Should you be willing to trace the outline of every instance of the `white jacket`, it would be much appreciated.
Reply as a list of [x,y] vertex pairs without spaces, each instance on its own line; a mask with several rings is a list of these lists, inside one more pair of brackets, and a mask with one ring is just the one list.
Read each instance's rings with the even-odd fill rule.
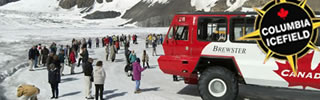
[[93,78],[94,76],[94,84],[104,84],[106,76],[106,74],[105,70],[101,67],[96,67],[94,70],[93,74],[94,74]]

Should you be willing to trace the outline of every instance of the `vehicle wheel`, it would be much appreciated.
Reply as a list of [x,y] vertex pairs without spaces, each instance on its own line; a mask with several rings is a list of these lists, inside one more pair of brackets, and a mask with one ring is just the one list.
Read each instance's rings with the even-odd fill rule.
[[215,66],[217,67],[212,67],[207,69],[203,72],[201,74],[198,84],[198,88],[202,99],[205,100],[235,100],[238,94],[238,85],[237,80],[234,73],[227,69],[222,67],[219,67]]

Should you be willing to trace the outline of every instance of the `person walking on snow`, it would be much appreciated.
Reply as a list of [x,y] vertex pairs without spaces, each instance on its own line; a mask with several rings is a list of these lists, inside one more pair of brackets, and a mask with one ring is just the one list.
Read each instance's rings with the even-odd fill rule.
[[71,64],[70,68],[71,66],[71,74],[72,74],[76,73],[74,71],[74,69],[76,65],[76,60],[75,53],[76,55],[75,50],[74,48],[73,48],[70,53],[69,58]]
[[98,61],[96,64],[96,67],[94,71],[94,76],[95,92],[95,99],[98,100],[98,97],[100,97],[100,100],[103,100],[104,82],[105,84],[106,73],[103,67],[103,65],[102,61]]
[[[147,53],[146,54],[146,49],[145,51],[144,49],[142,58],[143,66],[144,67],[150,68],[149,63],[148,64],[149,60],[149,57]],[[145,62],[146,64],[148,66],[145,66]]]
[[[48,79],[49,84],[50,82],[51,87],[52,95],[51,99],[58,99],[59,94],[59,90],[58,86],[61,80],[60,71],[58,67],[54,64],[50,64],[49,66]],[[56,55],[55,57],[57,57]]]
[[140,64],[140,60],[141,59],[137,58],[136,62],[133,63],[133,78],[136,82],[136,86],[134,94],[135,93],[140,93],[141,92],[140,87],[141,73],[147,68],[144,67],[143,69]]
[[85,67],[84,65],[84,69],[83,73],[84,71],[84,77],[85,85],[84,89],[85,87],[85,93],[84,91],[85,95],[85,98],[88,99],[93,99],[93,98],[91,94],[92,82],[94,81],[93,78],[93,66],[92,68],[93,59],[91,58],[89,58],[87,63],[84,63]]

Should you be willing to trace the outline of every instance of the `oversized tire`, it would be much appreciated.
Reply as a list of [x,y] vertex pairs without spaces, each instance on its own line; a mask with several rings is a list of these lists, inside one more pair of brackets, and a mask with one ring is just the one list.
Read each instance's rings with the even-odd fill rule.
[[237,98],[238,92],[238,82],[236,77],[234,73],[227,69],[222,67],[216,66],[215,67],[211,67],[206,69],[206,70],[201,73],[200,78],[198,82],[198,88],[202,99],[205,100],[234,100]]

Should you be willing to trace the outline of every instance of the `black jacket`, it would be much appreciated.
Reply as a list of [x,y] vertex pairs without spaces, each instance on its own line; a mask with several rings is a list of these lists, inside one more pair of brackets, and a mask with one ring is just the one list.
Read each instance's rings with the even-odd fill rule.
[[29,56],[28,54],[29,58],[29,61],[31,59],[35,59],[36,56],[39,56],[39,53],[37,49],[32,49],[32,47],[29,51]]
[[53,56],[49,56],[46,60],[47,69],[48,67],[49,69],[49,65],[53,63]]
[[85,65],[83,69],[84,69],[84,75],[87,76],[92,76],[93,74],[93,67],[91,63],[87,62],[86,64],[85,62]]
[[89,55],[87,50],[83,51],[80,55],[82,56],[82,63],[87,63],[89,58]]
[[45,49],[41,50],[41,54],[45,56],[47,56],[49,54],[49,50],[47,48],[43,48]]
[[61,71],[56,68],[52,70],[49,70],[48,73],[48,81],[51,85],[52,84],[60,83],[61,79],[60,73],[59,72]]
[[53,60],[53,63],[58,70],[62,69],[61,68],[60,61],[58,59],[57,61]]

